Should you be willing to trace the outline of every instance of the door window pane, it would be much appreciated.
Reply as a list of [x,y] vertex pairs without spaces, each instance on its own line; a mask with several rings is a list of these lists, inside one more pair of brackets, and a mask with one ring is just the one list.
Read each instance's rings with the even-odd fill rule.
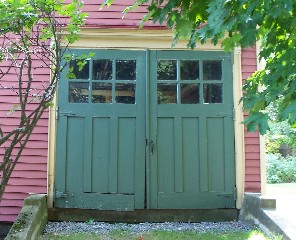
[[177,80],[177,61],[175,60],[158,60],[157,63],[157,79],[160,80]]
[[177,84],[158,84],[157,87],[157,91],[158,103],[161,104],[176,103],[177,101]]
[[97,103],[112,103],[112,83],[93,83],[92,86],[92,102]]
[[119,80],[136,80],[136,61],[134,60],[117,60],[116,63],[116,79]]
[[110,60],[94,60],[93,63],[93,79],[96,80],[111,80],[112,78],[112,61]]
[[[70,69],[71,70],[69,76],[70,79],[89,79],[89,62],[88,60],[82,61],[75,60],[71,60],[69,65]],[[79,71],[79,66],[82,66],[82,69],[80,70]]]
[[199,84],[181,84],[181,103],[184,104],[194,104],[199,103]]
[[134,104],[135,104],[135,91],[136,85],[132,83],[117,83],[115,86],[115,99],[116,103]]
[[203,61],[203,79],[206,80],[221,80],[222,78],[222,63],[223,62],[215,60],[217,61]]
[[180,74],[181,80],[198,80],[199,76],[199,61],[181,60],[180,65]]
[[90,83],[80,82],[70,82],[69,85],[69,102],[72,103],[86,103],[88,102],[89,84]]
[[204,84],[203,88],[204,102],[205,103],[222,103],[222,84]]

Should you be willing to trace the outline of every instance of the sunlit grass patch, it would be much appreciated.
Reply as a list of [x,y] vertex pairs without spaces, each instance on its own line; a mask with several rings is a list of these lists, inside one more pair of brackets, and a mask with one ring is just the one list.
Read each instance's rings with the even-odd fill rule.
[[62,234],[44,234],[39,240],[59,239],[76,240],[80,240],[84,239],[91,240],[111,240],[115,239],[126,240],[185,240],[246,240],[281,240],[281,237],[274,238],[270,238],[266,237],[263,233],[257,230],[244,231],[234,232],[229,231],[225,232],[207,232],[203,233],[192,231],[173,231],[161,230],[151,231],[140,233],[133,233],[129,231],[125,230],[114,230],[109,233],[100,235],[92,233],[84,233]]

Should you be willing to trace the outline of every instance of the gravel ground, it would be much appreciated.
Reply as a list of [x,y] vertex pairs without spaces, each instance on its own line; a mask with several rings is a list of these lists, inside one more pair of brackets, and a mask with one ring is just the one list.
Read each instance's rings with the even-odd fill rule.
[[101,222],[96,222],[91,221],[87,222],[49,222],[46,227],[44,233],[68,234],[73,233],[84,233],[107,234],[112,231],[117,230],[121,230],[136,234],[143,233],[153,230],[180,231],[195,231],[203,233],[204,232],[230,232],[247,231],[251,230],[250,228],[241,222],[222,222],[216,223],[212,222],[190,223],[175,223],[170,222],[162,223],[145,223],[133,224],[117,223],[113,224]]

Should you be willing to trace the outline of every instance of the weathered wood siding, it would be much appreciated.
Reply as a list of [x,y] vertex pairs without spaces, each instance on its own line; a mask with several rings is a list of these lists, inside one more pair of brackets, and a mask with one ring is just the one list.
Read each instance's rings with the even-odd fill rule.
[[[260,163],[260,147],[259,136],[258,132],[248,133],[245,128],[245,187],[245,192],[261,192],[261,184]],[[250,76],[257,70],[256,48],[247,48],[242,50],[242,77],[244,81]],[[247,115],[245,113],[245,118]]]

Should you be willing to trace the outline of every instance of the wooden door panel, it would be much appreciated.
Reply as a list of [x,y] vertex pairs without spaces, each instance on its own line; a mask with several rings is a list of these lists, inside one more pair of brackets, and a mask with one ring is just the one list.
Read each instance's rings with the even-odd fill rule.
[[135,199],[134,195],[114,194],[108,194],[88,193],[75,193],[70,196],[66,198],[62,198],[58,199],[56,204],[60,204],[56,207],[71,208],[90,209],[105,210],[128,211],[134,210],[135,203]]
[[[157,146],[158,194],[158,208],[172,208],[176,209],[181,208],[215,208],[234,207],[234,169],[233,154],[228,154],[226,149],[225,138],[227,139],[227,135],[224,128],[225,122],[225,118],[204,118],[206,121],[199,121],[199,118],[184,118],[180,121],[176,121],[172,118],[158,118]],[[180,130],[176,132],[177,127],[174,124],[180,124]],[[205,130],[199,131],[199,128]]]
[[[200,171],[200,148],[199,131],[200,133],[199,126],[199,118],[188,117],[184,117],[182,120],[182,141],[183,141],[182,145],[183,169],[184,174],[183,177],[183,184],[184,192],[189,192],[196,193],[200,191],[200,181],[201,183],[200,176],[201,176]],[[188,138],[189,135],[191,135],[191,138]]]
[[110,143],[111,135],[110,137],[111,127],[110,118],[102,117],[103,118],[94,117],[93,120],[93,132],[92,136],[93,140],[92,157],[93,155],[91,174],[90,173],[91,179],[91,192],[110,193],[109,186],[109,174],[110,152]]
[[229,208],[234,208],[234,200],[230,197],[233,193],[229,191],[229,197],[225,197],[225,195],[218,195],[214,192],[202,192],[194,193],[186,192],[180,193],[172,192],[164,193],[160,192],[158,195],[158,209],[206,209]]
[[[68,79],[66,74],[62,75],[62,80],[59,87],[59,109],[57,159],[56,192],[55,207],[66,207],[111,210],[132,210],[136,208],[144,208],[145,158],[145,66],[145,52],[141,51],[94,50],[95,57],[89,60],[83,75],[77,74],[81,79]],[[78,55],[85,54],[89,50],[72,50]]]
[[224,168],[226,159],[224,153],[225,146],[224,135],[224,118],[207,118],[206,125],[207,133],[207,151],[208,167],[209,191],[224,192],[225,190],[224,182],[225,176],[225,170]]
[[136,118],[118,118],[118,147],[117,151],[118,155],[118,175],[117,173],[118,179],[117,178],[118,186],[118,193],[133,194],[135,190],[135,165],[136,157],[135,159],[136,147]]
[[[151,208],[165,209],[216,208],[235,207],[234,190],[235,182],[234,171],[234,137],[232,113],[233,109],[231,67],[229,56],[221,52],[191,52],[187,54],[179,51],[157,51],[151,54],[150,85],[150,91],[153,90],[150,101],[151,107],[150,119],[151,127],[150,136],[156,139],[157,150],[155,154],[150,155],[151,171],[151,192],[150,203]],[[187,64],[191,65],[190,68],[183,67]],[[213,71],[218,67],[217,72]]]

